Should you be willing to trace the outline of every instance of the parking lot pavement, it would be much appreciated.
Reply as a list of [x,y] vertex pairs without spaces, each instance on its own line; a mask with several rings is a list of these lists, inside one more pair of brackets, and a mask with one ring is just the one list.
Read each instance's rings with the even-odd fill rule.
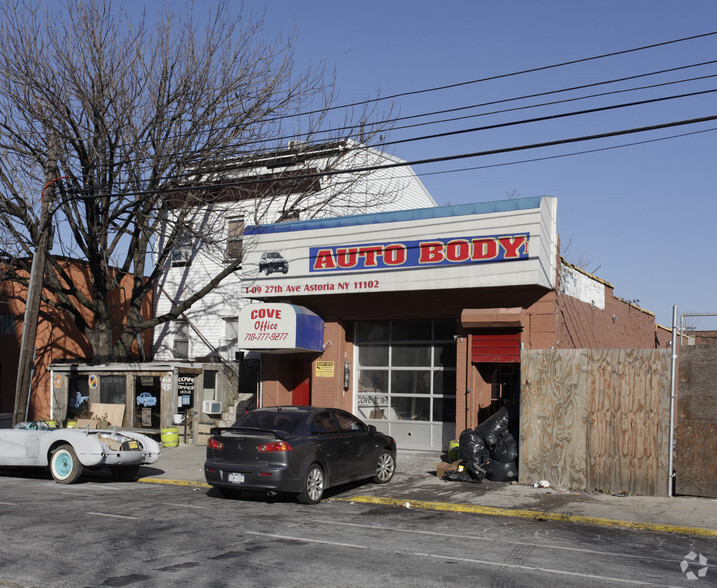
[[[436,476],[436,466],[442,459],[441,453],[399,450],[396,472],[392,481],[385,485],[369,484],[353,485],[330,495],[333,500],[391,505],[404,508],[440,510],[528,518],[549,519],[580,523],[717,537],[717,499],[686,497],[653,497],[577,491],[555,488],[534,488],[532,484],[502,483],[487,481],[478,484],[446,481]],[[142,466],[140,473],[142,482],[179,484],[206,487],[203,466],[206,450],[204,446],[180,445],[173,448],[164,448],[160,460],[150,466]]]

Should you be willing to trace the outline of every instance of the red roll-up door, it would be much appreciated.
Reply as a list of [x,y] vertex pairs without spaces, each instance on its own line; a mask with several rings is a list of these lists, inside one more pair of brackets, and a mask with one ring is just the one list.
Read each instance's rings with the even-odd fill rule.
[[521,329],[482,329],[473,331],[472,340],[472,363],[520,363],[521,333]]

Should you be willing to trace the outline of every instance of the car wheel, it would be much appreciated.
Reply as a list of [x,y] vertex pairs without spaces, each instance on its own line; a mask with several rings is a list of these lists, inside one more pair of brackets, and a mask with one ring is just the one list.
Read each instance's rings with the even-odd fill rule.
[[70,484],[76,481],[80,477],[83,467],[79,461],[74,450],[70,445],[65,444],[58,447],[52,454],[50,462],[50,468],[52,476],[58,484]]
[[380,453],[377,462],[376,469],[376,473],[373,479],[374,483],[383,484],[388,483],[393,477],[395,470],[395,460],[393,455],[389,450],[385,450]]
[[312,464],[305,475],[302,484],[302,489],[297,498],[300,503],[313,505],[320,503],[325,487],[325,476],[321,467],[317,464]]
[[133,482],[137,480],[140,466],[136,463],[135,465],[125,466],[114,466],[110,468],[112,476],[117,482]]

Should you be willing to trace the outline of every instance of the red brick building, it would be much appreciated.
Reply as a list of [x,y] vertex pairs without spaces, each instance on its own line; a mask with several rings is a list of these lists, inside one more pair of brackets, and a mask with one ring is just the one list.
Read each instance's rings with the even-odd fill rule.
[[[35,347],[35,358],[28,412],[28,419],[62,419],[65,415],[57,415],[57,408],[67,406],[67,398],[61,402],[52,393],[52,384],[48,365],[55,363],[86,363],[92,361],[92,349],[76,325],[65,313],[48,303],[53,300],[53,295],[45,289],[41,305]],[[18,283],[5,280],[0,285],[0,413],[12,413],[14,408],[18,361],[24,322],[26,288]],[[127,303],[132,286],[132,276],[126,276],[112,293],[110,311],[116,324],[121,325],[128,309]],[[60,261],[64,270],[81,292],[88,294],[90,290],[90,278],[85,264],[80,261],[65,259]],[[150,316],[152,301],[149,295],[143,309],[144,316]],[[145,354],[151,353],[151,334],[144,337]],[[90,321],[90,313],[85,309],[85,317]]]

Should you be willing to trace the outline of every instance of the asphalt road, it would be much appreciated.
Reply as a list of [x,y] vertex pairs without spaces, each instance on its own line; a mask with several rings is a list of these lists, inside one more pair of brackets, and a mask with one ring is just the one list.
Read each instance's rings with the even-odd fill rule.
[[[256,494],[229,501],[204,488],[141,483],[115,483],[109,476],[97,474],[71,486],[58,485],[44,474],[0,472],[0,586],[166,586],[170,585],[233,586],[430,586],[463,585],[499,587],[516,586],[618,586],[622,585],[709,586],[717,585],[717,541],[711,538],[603,528],[551,521],[537,521],[446,512],[424,511],[326,500],[316,506],[299,505],[287,497],[270,498]],[[689,581],[680,564],[690,552],[707,557],[706,576]],[[685,571],[699,574],[699,558]]]

